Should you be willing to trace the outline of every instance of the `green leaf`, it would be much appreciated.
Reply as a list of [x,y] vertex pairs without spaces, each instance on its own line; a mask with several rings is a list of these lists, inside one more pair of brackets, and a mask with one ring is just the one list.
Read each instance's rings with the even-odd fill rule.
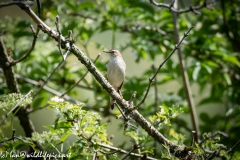
[[171,75],[167,75],[169,76],[164,76],[164,78],[162,78],[160,82],[159,83],[159,84],[163,84],[172,80],[174,80],[174,77]]
[[230,55],[225,55],[223,58],[223,60],[229,62],[238,66],[239,67],[240,67],[240,63],[238,59],[237,58],[237,57]]
[[202,65],[201,66],[210,74],[212,74],[212,68],[204,62],[200,64]]
[[223,74],[224,78],[229,86],[233,85],[232,84],[231,79],[229,74],[225,73]]
[[196,81],[198,79],[199,73],[201,69],[201,68],[200,64],[196,66],[193,71],[192,76],[193,80]]
[[83,2],[79,5],[78,9],[80,10],[92,8],[95,8],[96,4],[94,2],[86,1],[87,2]]
[[71,135],[69,134],[65,134],[60,138],[60,142],[57,144],[60,144],[64,142],[65,140],[66,142],[66,139]]

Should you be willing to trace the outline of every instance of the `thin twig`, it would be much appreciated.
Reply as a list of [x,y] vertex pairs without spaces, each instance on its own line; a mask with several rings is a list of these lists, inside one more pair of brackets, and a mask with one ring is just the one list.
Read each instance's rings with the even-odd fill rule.
[[124,160],[135,150],[138,149],[140,145],[142,142],[138,144],[135,144],[133,145],[131,150],[121,159]]
[[[130,120],[131,119],[127,116],[126,115],[119,106],[116,102],[114,102],[118,109],[121,113],[121,114],[115,117],[118,119],[120,119],[123,115],[124,123],[124,129],[125,131],[128,127],[129,126],[134,128],[137,129],[137,127],[133,125],[129,122]],[[133,92],[135,93],[137,92]],[[136,94],[132,94],[134,95]]]
[[180,41],[179,41],[177,45],[175,45],[175,47],[165,60],[161,63],[163,64],[160,64],[160,65],[156,72],[151,79],[152,80],[153,80],[159,71],[162,67],[168,60],[177,49],[179,49],[180,46],[184,39],[188,36],[189,32],[193,29],[193,25],[192,27],[190,27],[188,31],[184,33],[184,35]]
[[30,90],[23,98],[19,100],[17,104],[8,112],[0,123],[0,127],[2,124],[13,111],[21,104],[23,100],[27,98],[32,92],[32,90]]
[[[19,79],[20,79],[31,84],[36,86],[41,87],[41,84],[40,86],[39,82],[33,80],[26,77],[24,77],[18,74],[15,74],[16,78]],[[47,86],[43,86],[43,89],[54,95],[58,96],[59,97],[63,94]],[[83,103],[77,100],[75,100],[70,97],[66,95],[65,94],[62,98],[73,103],[79,104]],[[35,109],[29,112],[29,113],[31,112],[35,112],[33,111],[38,110],[38,108]],[[92,108],[89,106],[84,106],[88,108],[88,107]]]
[[94,151],[94,154],[92,160],[97,160],[97,151]]
[[124,129],[125,131],[128,127],[129,126],[135,129],[136,129],[138,128],[129,122],[130,118],[129,120],[124,122]]
[[[120,148],[114,147],[106,144],[98,143],[99,146],[109,149],[120,152],[121,153],[123,153],[126,154],[130,152],[124,150]],[[131,156],[139,157],[140,158],[145,156],[140,154],[134,153],[130,153]],[[149,160],[159,160],[148,156],[146,156],[146,159]]]
[[133,105],[133,100],[135,99],[137,92],[135,90],[131,97],[129,101],[128,100],[129,106],[130,107],[134,106]]
[[128,118],[127,118],[117,103],[115,101],[115,105],[116,105],[118,109],[121,113],[118,117],[117,115],[116,118],[119,119],[122,115],[123,117],[125,122],[126,121],[130,119]]
[[238,140],[238,142],[232,147],[227,151],[228,154],[234,151],[235,148],[240,144],[240,140]]
[[175,1],[176,0],[172,0],[172,2],[170,6],[168,7],[170,7],[169,10],[171,11],[174,5]]
[[213,1],[207,3],[206,0],[204,0],[204,1],[201,5],[197,6],[190,6],[189,8],[178,10],[173,7],[173,5],[175,1],[173,1],[170,5],[168,4],[163,3],[159,3],[153,0],[149,0],[150,3],[158,7],[166,8],[173,12],[178,13],[176,14],[180,14],[188,12],[192,12],[196,14],[198,14],[197,10],[199,10],[205,8],[209,8],[209,6],[210,6],[215,3],[217,2]]
[[45,106],[35,108],[35,109],[28,111],[28,114],[35,112],[39,110],[41,110],[46,108],[50,105],[48,103],[44,105]]
[[39,18],[42,18],[42,9],[40,0],[37,0],[37,6],[38,14]]
[[134,34],[134,31],[137,31],[144,30],[158,33],[162,35],[166,35],[168,34],[164,31],[156,27],[148,26],[150,25],[144,26],[143,26],[139,24],[135,25],[131,25],[125,24],[127,25],[120,26],[121,30],[121,31],[130,33]]
[[139,108],[142,103],[144,103],[145,100],[149,92],[151,84],[158,73],[159,71],[162,67],[168,60],[173,54],[180,46],[184,39],[188,36],[189,32],[194,28],[192,27],[190,27],[188,31],[184,33],[184,35],[180,41],[178,43],[167,57],[159,66],[157,70],[151,78],[149,78],[149,83],[145,94],[143,98],[138,105],[137,104],[135,108],[137,108],[135,109]]
[[10,2],[6,2],[0,3],[0,8],[7,7],[12,5],[21,4],[29,5],[33,5],[34,2],[32,1],[15,1],[17,2],[12,1]]
[[20,140],[21,141],[25,144],[34,145],[32,144],[35,144],[30,141],[26,140],[21,137],[16,137],[16,136],[13,138]]
[[38,37],[38,34],[40,30],[38,27],[36,31],[35,31],[32,25],[30,26],[32,31],[34,35],[34,39],[33,39],[31,47],[26,54],[23,55],[20,59],[12,61],[11,64],[12,66],[15,65],[20,62],[26,59],[31,53],[35,47],[36,41]]
[[62,59],[65,60],[65,59],[61,50],[61,36],[60,23],[59,17],[57,14],[55,23],[58,34],[58,46],[57,44],[60,54],[61,52]]
[[[135,90],[131,97],[129,101],[128,100],[129,105],[129,109],[130,107],[133,111],[134,109],[135,108],[131,106],[133,106],[133,101],[135,98],[137,93]],[[118,109],[120,110],[121,114],[115,117],[118,119],[121,118],[122,114],[124,116],[124,120],[126,121],[130,119],[129,118],[128,119],[117,104],[115,101],[115,105],[116,104]]]
[[117,153],[118,151],[109,152],[105,152],[105,151],[100,150],[98,151],[106,155],[111,155]]
[[70,15],[77,16],[81,17],[85,19],[90,19],[95,21],[99,20],[99,17],[98,17],[87,15],[80,13],[74,12],[70,10],[67,10],[66,13]]
[[219,148],[211,153],[210,154],[209,156],[204,159],[209,160],[216,158],[214,157],[222,157],[222,155],[220,153],[221,150],[226,150],[226,147],[224,146],[219,146]]
[[79,84],[77,86],[84,89],[90,90],[94,90],[94,88],[90,86],[86,86]]
[[[154,96],[155,94],[154,104],[155,108],[154,109],[156,114],[157,111],[158,105],[159,107],[158,103],[159,99],[158,98],[158,91],[157,84],[158,86],[157,80],[157,76],[155,76],[154,83],[154,89],[155,93]],[[152,68],[153,72],[156,72],[156,69],[153,63]]]
[[219,131],[216,132],[210,136],[208,136],[199,143],[199,145],[202,145],[206,140],[211,139],[217,136],[217,135],[221,135],[225,137],[229,137],[228,136],[226,133]]
[[[154,102],[154,113],[156,113],[158,109],[159,104],[158,103],[158,99],[159,101],[158,96],[158,91],[157,84],[158,86],[157,79],[157,75],[154,80],[154,92],[155,90],[154,95],[155,95]],[[158,154],[157,153],[157,142],[158,141],[154,140],[154,155]],[[153,73],[156,72],[156,69],[153,63],[152,67]]]

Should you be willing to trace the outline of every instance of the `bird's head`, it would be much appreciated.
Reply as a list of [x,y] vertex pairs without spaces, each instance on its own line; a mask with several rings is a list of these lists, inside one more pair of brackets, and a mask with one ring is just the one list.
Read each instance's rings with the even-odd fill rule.
[[117,50],[106,50],[108,51],[104,51],[102,52],[109,53],[110,56],[112,57],[116,57],[120,56],[121,58],[121,53]]

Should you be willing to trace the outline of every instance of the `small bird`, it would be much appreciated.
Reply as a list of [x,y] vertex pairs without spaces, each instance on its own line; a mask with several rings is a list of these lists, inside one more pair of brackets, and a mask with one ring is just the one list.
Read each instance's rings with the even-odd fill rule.
[[[109,53],[110,57],[109,64],[108,62],[107,69],[107,78],[109,82],[113,87],[119,94],[122,97],[120,90],[124,81],[126,68],[126,65],[122,57],[120,52],[117,50],[107,50],[109,51],[104,51],[102,52]],[[111,109],[114,109],[114,102],[112,98],[110,98],[110,105]]]

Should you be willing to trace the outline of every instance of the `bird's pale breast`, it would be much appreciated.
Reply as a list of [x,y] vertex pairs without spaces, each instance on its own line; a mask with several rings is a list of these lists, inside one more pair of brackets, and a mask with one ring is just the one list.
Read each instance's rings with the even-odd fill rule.
[[112,58],[109,62],[108,64],[107,75],[109,83],[116,89],[121,85],[124,80],[125,76],[126,65],[122,58]]

